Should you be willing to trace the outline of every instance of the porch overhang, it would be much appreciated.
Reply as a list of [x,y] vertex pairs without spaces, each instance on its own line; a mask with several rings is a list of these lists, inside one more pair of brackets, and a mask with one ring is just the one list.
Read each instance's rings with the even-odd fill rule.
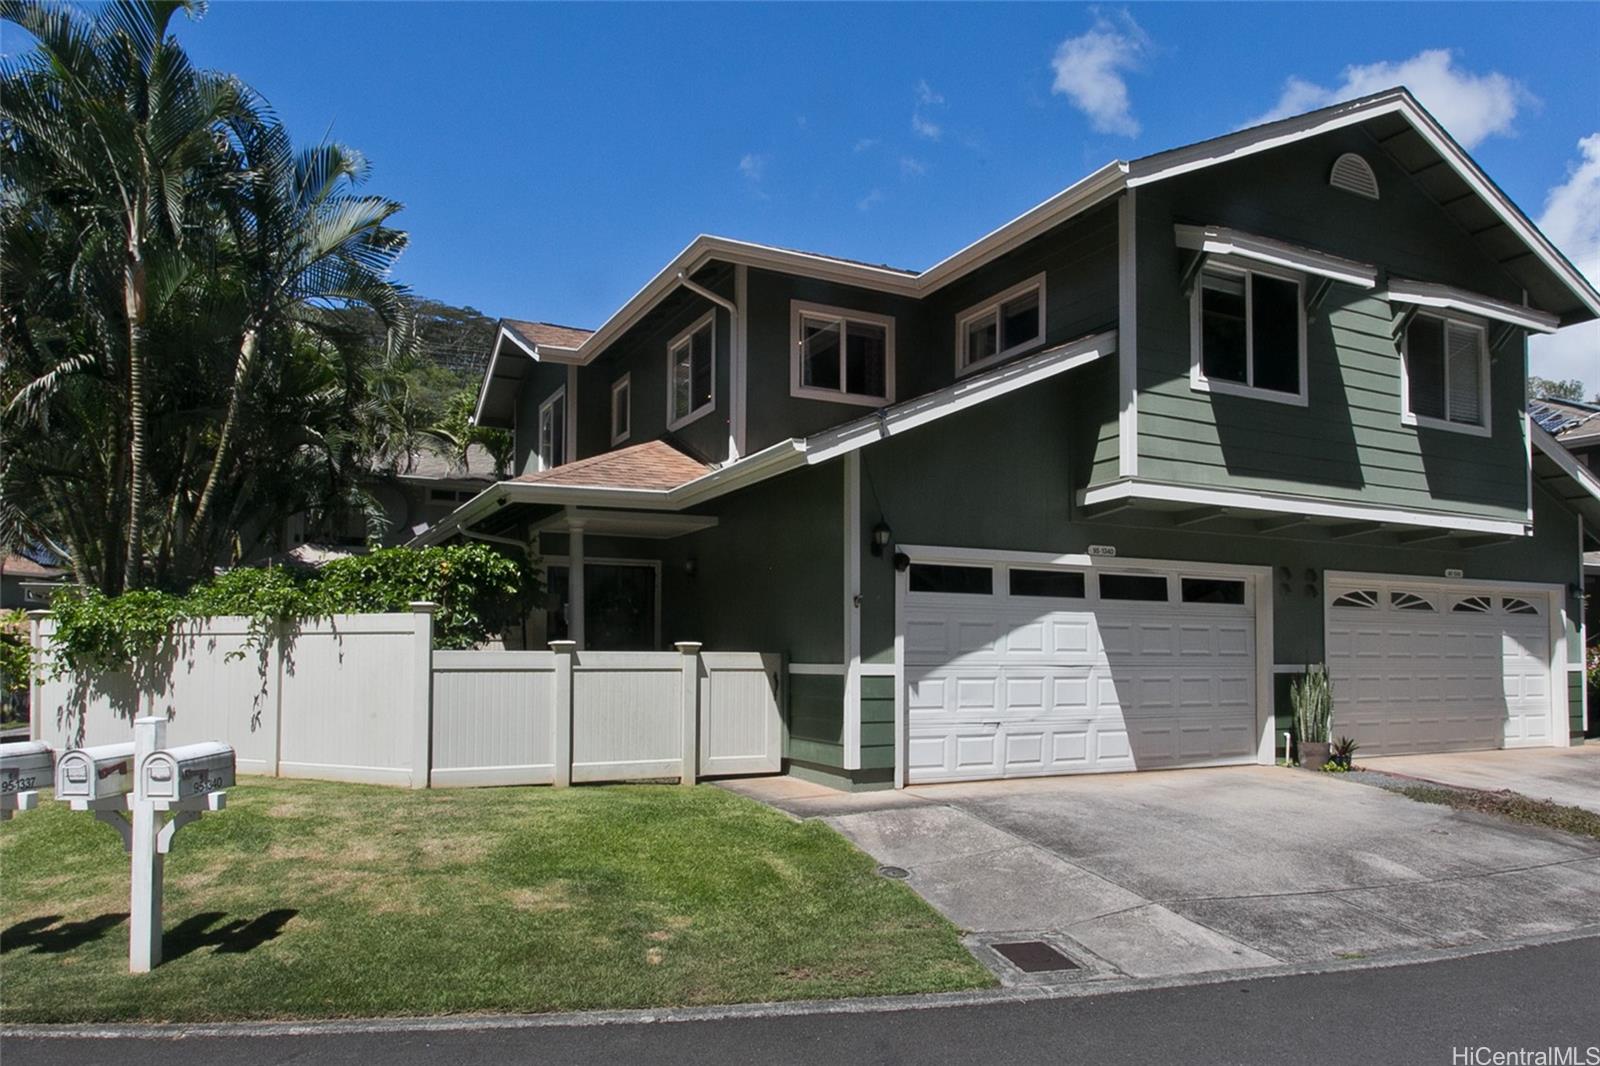
[[1350,503],[1308,496],[1214,488],[1126,477],[1082,491],[1078,504],[1089,518],[1132,509],[1170,517],[1173,526],[1190,527],[1221,521],[1249,525],[1247,532],[1264,534],[1318,531],[1330,539],[1347,541],[1379,534],[1408,545],[1428,541],[1454,541],[1457,547],[1475,547],[1530,535],[1533,529],[1529,521],[1488,518],[1444,512]]
[[719,523],[715,516],[644,511],[616,510],[571,506],[536,521],[531,526],[532,533],[570,533],[578,529],[588,534],[641,539],[669,539],[713,528]]

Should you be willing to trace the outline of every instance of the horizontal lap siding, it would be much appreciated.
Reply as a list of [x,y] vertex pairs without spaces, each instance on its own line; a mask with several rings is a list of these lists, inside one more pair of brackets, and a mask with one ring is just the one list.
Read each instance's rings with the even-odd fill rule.
[[[1326,168],[1345,143],[1315,143],[1273,153],[1271,166],[1231,164],[1141,190],[1138,206],[1138,297],[1139,475],[1144,478],[1218,488],[1273,492],[1510,520],[1524,518],[1528,504],[1522,411],[1522,344],[1515,338],[1491,353],[1491,438],[1402,425],[1400,359],[1390,304],[1352,286],[1335,283],[1307,321],[1308,407],[1195,391],[1190,384],[1190,302],[1179,286],[1185,258],[1174,245],[1174,223],[1221,223],[1376,263],[1403,276],[1440,281],[1515,300],[1497,271],[1397,172],[1380,172],[1383,197],[1376,205],[1326,187]],[[1354,145],[1379,168],[1379,151]],[[1106,469],[1097,455],[1095,479]]]
[[863,769],[894,768],[894,678],[889,676],[862,676],[860,680],[861,734],[861,760]]
[[843,724],[844,678],[840,675],[791,674],[788,680],[789,696],[789,725],[786,758],[836,768],[843,768],[842,730]]

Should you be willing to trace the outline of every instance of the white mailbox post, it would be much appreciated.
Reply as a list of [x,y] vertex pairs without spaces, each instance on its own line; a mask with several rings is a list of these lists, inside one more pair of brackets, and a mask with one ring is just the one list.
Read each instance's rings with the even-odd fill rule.
[[[165,750],[166,720],[161,717],[144,717],[134,720],[134,742],[64,752],[56,767],[57,798],[70,802],[74,810],[87,810],[119,831],[131,856],[129,969],[133,973],[146,973],[161,962],[164,859],[178,830],[207,811],[225,808],[225,789],[235,782],[235,754],[227,744],[208,742]],[[174,812],[164,823],[161,813]]]
[[16,810],[33,810],[37,804],[37,790],[51,783],[55,763],[53,751],[46,743],[36,741],[0,745],[0,820],[10,819]]

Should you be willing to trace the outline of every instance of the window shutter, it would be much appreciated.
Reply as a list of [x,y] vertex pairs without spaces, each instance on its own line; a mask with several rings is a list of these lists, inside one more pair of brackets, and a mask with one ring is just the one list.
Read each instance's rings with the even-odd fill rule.
[[1454,422],[1475,425],[1482,425],[1481,335],[1477,330],[1449,324],[1446,333],[1448,367],[1449,419]]

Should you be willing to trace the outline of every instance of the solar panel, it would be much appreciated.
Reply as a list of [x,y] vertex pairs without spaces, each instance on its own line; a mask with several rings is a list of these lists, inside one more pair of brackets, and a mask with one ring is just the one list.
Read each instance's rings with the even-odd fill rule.
[[1557,435],[1563,430],[1582,421],[1582,418],[1574,417],[1572,413],[1541,401],[1531,401],[1528,408],[1529,416],[1539,427],[1552,435]]

